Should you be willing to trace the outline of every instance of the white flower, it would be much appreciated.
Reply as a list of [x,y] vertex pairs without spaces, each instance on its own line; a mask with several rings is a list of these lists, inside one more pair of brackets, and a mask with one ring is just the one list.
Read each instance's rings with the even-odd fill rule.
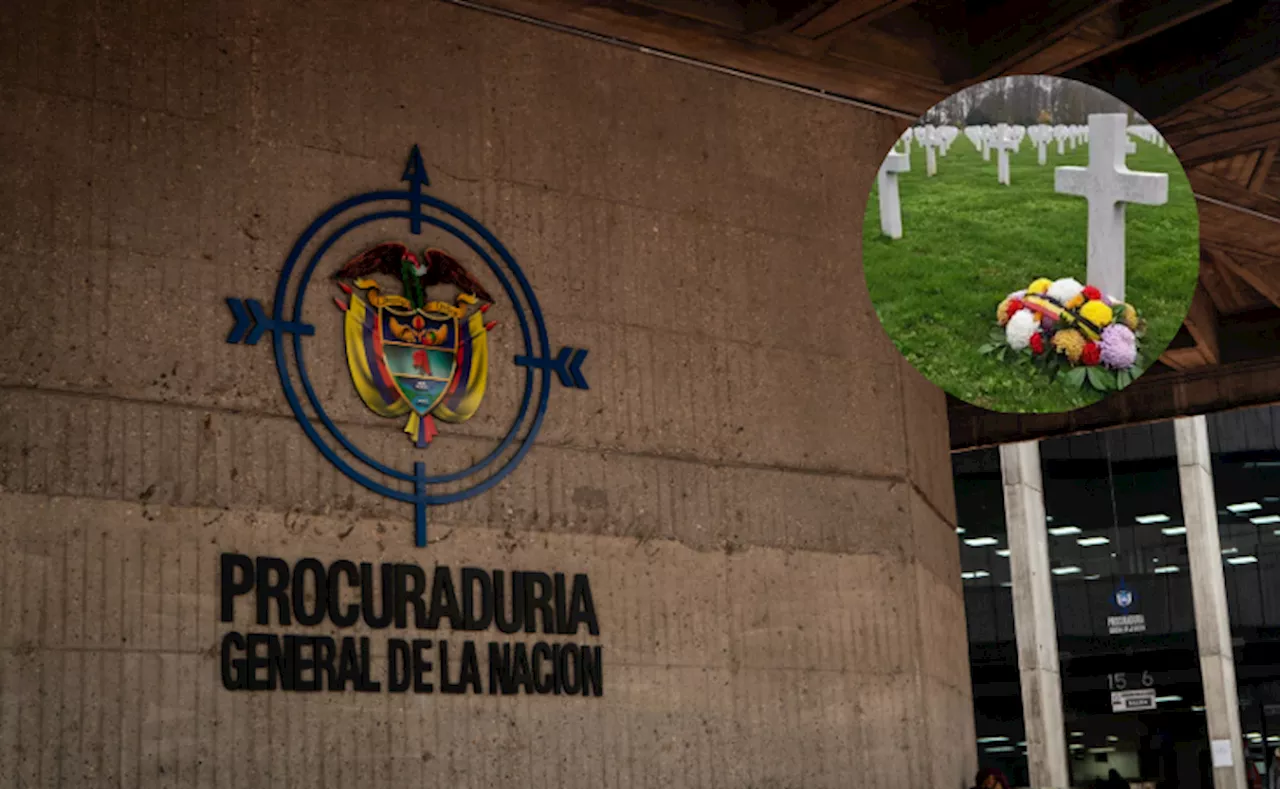
[[1063,305],[1082,292],[1084,285],[1072,278],[1063,278],[1052,283],[1047,292],[1048,297]]
[[1018,351],[1028,347],[1030,338],[1040,329],[1040,320],[1036,313],[1030,309],[1024,308],[1015,313],[1009,320],[1006,326],[1006,339],[1008,344],[1013,350]]

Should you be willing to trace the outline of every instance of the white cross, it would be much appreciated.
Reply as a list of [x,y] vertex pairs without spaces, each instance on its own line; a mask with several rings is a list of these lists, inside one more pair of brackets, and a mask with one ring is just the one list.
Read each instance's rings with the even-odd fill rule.
[[1016,136],[1007,124],[998,124],[994,136],[990,143],[991,147],[997,149],[998,169],[998,182],[1005,185],[1010,185],[1009,156],[1009,151],[1016,147]]
[[1095,114],[1089,116],[1090,161],[1087,167],[1056,167],[1055,172],[1055,192],[1085,197],[1088,202],[1087,276],[1089,282],[1114,299],[1125,299],[1125,203],[1164,205],[1168,198],[1168,175],[1161,173],[1133,172],[1124,164],[1125,114]]
[[902,237],[902,219],[897,175],[910,170],[910,158],[906,155],[891,151],[886,157],[878,172],[878,193],[882,234],[897,240]]
[[985,125],[982,129],[982,153],[984,161],[990,161],[991,142],[994,131],[992,127]]
[[1068,127],[1060,124],[1054,127],[1053,131],[1057,144],[1057,152],[1059,156],[1064,155],[1064,145],[1069,133]]
[[900,139],[903,143],[903,153],[909,157],[911,150],[912,132],[912,128],[907,128],[901,135]]
[[925,149],[926,157],[926,175],[931,177],[937,174],[937,149],[940,143],[939,136],[936,129],[930,125],[926,125],[921,129],[917,129],[916,138]]

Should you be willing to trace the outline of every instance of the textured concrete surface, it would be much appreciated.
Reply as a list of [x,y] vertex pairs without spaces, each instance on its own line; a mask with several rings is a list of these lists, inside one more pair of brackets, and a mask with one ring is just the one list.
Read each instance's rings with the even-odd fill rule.
[[[973,776],[974,742],[944,397],[899,359],[877,322],[861,279],[858,225],[869,187],[898,124],[868,112],[436,2],[152,2],[112,5],[75,1],[0,4],[0,263],[12,283],[0,360],[0,786],[309,786],[421,784],[616,787],[958,787]],[[435,193],[492,228],[519,260],[543,305],[554,343],[587,347],[590,392],[557,391],[537,446],[517,471],[486,496],[432,511],[432,546],[412,548],[412,512],[367,493],[336,472],[307,441],[284,402],[269,346],[227,346],[227,296],[268,298],[291,243],[312,218],[343,196],[396,183],[410,145],[420,144]],[[607,677],[603,698],[230,693],[218,681],[217,556],[220,551],[590,573]],[[398,426],[366,412],[347,380],[337,314],[325,296],[308,301],[310,369],[321,399],[351,437],[390,464],[415,456]],[[493,446],[517,404],[515,372],[496,366],[490,394],[473,422],[446,429],[430,450],[432,463],[459,464]],[[495,359],[514,353],[514,321],[496,305]]]

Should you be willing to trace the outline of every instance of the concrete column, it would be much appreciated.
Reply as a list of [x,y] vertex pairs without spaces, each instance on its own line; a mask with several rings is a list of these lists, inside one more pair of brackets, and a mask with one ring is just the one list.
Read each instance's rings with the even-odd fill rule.
[[1039,446],[1035,441],[1000,446],[1000,452],[1012,587],[1014,616],[1031,786],[1035,789],[1065,789],[1069,784],[1066,737],[1064,725],[1055,616],[1053,603]]
[[1205,416],[1196,416],[1174,420],[1180,485],[1192,586],[1194,611],[1205,700],[1205,712],[1210,741],[1225,740],[1231,744],[1231,767],[1214,767],[1214,789],[1246,789],[1246,782],[1237,691],[1212,474]]

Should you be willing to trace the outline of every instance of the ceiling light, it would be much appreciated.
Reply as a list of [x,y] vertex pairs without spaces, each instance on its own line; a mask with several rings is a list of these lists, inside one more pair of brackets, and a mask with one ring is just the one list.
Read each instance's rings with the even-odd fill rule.
[[1239,549],[1236,547],[1228,547],[1221,550],[1222,555],[1230,555],[1238,553]]
[[1021,747],[1025,747],[1028,745],[1027,741],[1018,741],[1017,746]]
[[1263,507],[1257,502],[1244,502],[1236,504],[1227,505],[1226,509],[1231,512],[1237,514],[1259,510]]
[[1097,580],[1101,578],[1101,574],[1090,574],[1092,575],[1087,575],[1082,578],[1085,580]]
[[1078,539],[1077,542],[1079,546],[1089,547],[1106,544],[1110,542],[1108,538],[1103,536],[1091,536]]
[[1075,565],[1071,566],[1052,568],[1051,572],[1056,575],[1067,575],[1081,572],[1081,568]]
[[1206,708],[1202,705],[1194,705],[1190,708],[1194,712],[1204,712]]
[[1256,556],[1252,555],[1243,555],[1239,556],[1234,556],[1227,559],[1227,563],[1235,565],[1239,565],[1256,563],[1258,560]]
[[1079,731],[1072,731],[1069,735],[1073,738],[1079,738],[1084,736],[1084,733]]
[[1076,750],[1083,749],[1085,745],[1078,743],[1073,743],[1069,745],[1069,750]]
[[1155,568],[1154,572],[1158,574],[1175,573],[1180,571],[1180,567],[1176,565],[1166,565]]
[[1049,522],[1053,522],[1055,518],[1051,515],[1046,515],[1046,521]]
[[1108,735],[1105,741],[1114,743],[1119,741],[1119,737],[1112,735]]
[[1001,753],[1012,752],[1015,750],[1014,746],[1008,745],[1001,745],[999,746],[994,746],[984,749],[988,753]]
[[1159,696],[1154,699],[1157,704],[1164,703],[1170,703],[1179,702],[1183,700],[1181,696],[1173,695],[1167,696]]
[[999,557],[1008,558],[1010,555],[1010,549],[998,549],[996,552]]
[[963,540],[965,544],[972,547],[980,547],[998,544],[999,540],[993,537],[987,536],[982,537],[971,538]]
[[1067,536],[1081,533],[1081,530],[1078,526],[1070,525],[1054,527],[1048,529],[1049,534],[1056,536]]
[[1187,530],[1185,526],[1177,526],[1173,527],[1166,527],[1161,529],[1161,532],[1166,535],[1171,536],[1181,535],[1185,534]]
[[1145,525],[1157,523],[1162,523],[1170,521],[1170,517],[1167,515],[1162,513],[1153,514],[1136,516],[1135,519],[1137,523]]
[[1010,588],[1012,587],[1012,582],[1008,581],[1004,582],[1001,582],[1000,585],[1001,587]]
[[1109,746],[1108,747],[1090,748],[1088,749],[1088,753],[1095,754],[1112,753],[1116,751],[1116,747]]
[[1280,523],[1280,515],[1272,514],[1250,518],[1250,522],[1256,525],[1268,525]]
[[962,534],[966,533],[966,530],[962,527],[956,527],[955,532],[958,534]]
[[1267,503],[1271,503],[1280,502],[1280,497],[1272,496],[1263,496],[1263,501]]
[[981,737],[976,740],[977,744],[998,743],[1008,742],[1009,738],[1005,736],[991,736],[987,737]]

